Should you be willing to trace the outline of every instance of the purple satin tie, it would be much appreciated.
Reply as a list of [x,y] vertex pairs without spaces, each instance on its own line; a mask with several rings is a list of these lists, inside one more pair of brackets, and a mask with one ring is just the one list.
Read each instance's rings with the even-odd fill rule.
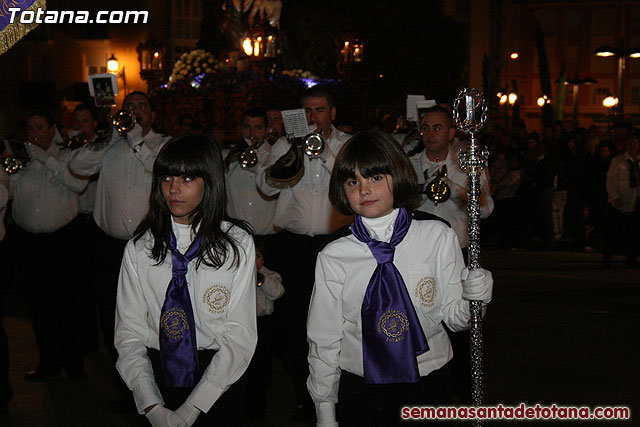
[[198,362],[196,338],[195,322],[186,279],[186,274],[189,262],[198,256],[199,252],[200,236],[195,238],[184,255],[177,250],[176,237],[171,230],[169,248],[172,253],[172,278],[167,289],[166,297],[161,312],[159,341],[160,345],[161,363],[167,387],[193,387],[195,383],[195,376],[198,371]]
[[351,228],[353,235],[360,241],[367,244],[378,264],[369,282],[364,298],[361,312],[364,379],[365,383],[372,384],[399,383],[417,383],[420,377],[417,362],[417,356],[429,350],[425,336],[402,277],[393,263],[395,249],[408,232],[411,222],[411,218],[404,208],[401,208],[396,219],[392,236],[389,243],[377,241],[371,238],[361,219],[357,214]]

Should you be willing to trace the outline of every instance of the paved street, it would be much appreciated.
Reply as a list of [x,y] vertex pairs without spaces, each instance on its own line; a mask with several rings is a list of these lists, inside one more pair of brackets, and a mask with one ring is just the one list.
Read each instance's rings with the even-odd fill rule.
[[[505,251],[493,249],[483,251],[483,266],[493,271],[495,281],[494,298],[485,319],[485,400],[487,404],[526,404],[599,405],[624,405],[640,411],[640,351],[638,327],[640,323],[640,271],[623,268],[622,257],[614,259],[614,269],[601,269],[601,254],[562,252]],[[120,396],[118,380],[104,352],[93,353],[86,360],[88,380],[76,382],[63,379],[42,383],[27,383],[22,380],[23,373],[37,365],[37,355],[30,321],[15,307],[10,307],[9,314],[4,320],[9,337],[11,354],[11,379],[15,394],[10,404],[10,416],[0,417],[0,426],[130,426],[145,425],[141,416],[126,412],[126,408],[113,404]],[[286,376],[276,361],[267,426],[296,426],[290,420],[293,404],[292,392]],[[550,425],[542,422],[502,423],[494,425]],[[640,425],[633,419],[630,423],[612,422],[606,425]],[[590,425],[584,422],[574,425]]]

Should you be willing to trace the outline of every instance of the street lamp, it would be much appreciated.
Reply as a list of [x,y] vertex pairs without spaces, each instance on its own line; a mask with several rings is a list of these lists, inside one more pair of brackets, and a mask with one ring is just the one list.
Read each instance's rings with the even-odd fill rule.
[[578,126],[578,105],[577,100],[578,102],[579,85],[584,84],[594,84],[598,81],[590,77],[579,79],[576,72],[573,79],[567,79],[564,84],[573,84],[573,115],[574,127],[577,128]]
[[124,94],[127,95],[127,88],[125,71],[125,67],[123,65],[121,72],[118,72],[119,68],[119,62],[113,53],[107,60],[107,69],[108,73],[115,75],[117,77],[122,77],[123,83]]
[[617,89],[618,95],[617,114],[619,119],[622,119],[624,114],[623,83],[623,75],[626,63],[626,57],[628,56],[632,58],[640,58],[640,47],[636,47],[629,49],[624,47],[624,44],[621,43],[620,47],[613,47],[609,45],[603,45],[595,49],[593,52],[596,56],[605,57],[618,56],[617,77]]

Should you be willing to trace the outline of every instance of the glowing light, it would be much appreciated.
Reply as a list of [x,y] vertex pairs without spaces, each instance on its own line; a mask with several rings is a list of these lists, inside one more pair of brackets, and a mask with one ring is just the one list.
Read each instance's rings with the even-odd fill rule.
[[543,97],[539,97],[537,100],[537,104],[540,108],[541,107],[546,103],[546,101]]
[[516,52],[514,52],[510,54],[510,58],[513,60],[517,59],[519,56],[520,55]]
[[600,52],[596,53],[597,56],[604,57],[608,57],[616,55],[612,52],[606,51],[604,52]]
[[608,96],[602,101],[603,106],[610,108],[616,106],[618,103],[618,98],[612,96]]
[[514,105],[518,98],[517,94],[513,93],[510,93],[508,96],[508,100],[509,104]]
[[503,105],[504,104],[507,102],[507,96],[508,95],[504,94],[500,97],[499,103]]
[[154,52],[153,56],[155,57],[153,58],[158,58],[159,56],[159,52],[155,51],[157,52]]
[[245,53],[247,56],[251,56],[253,54],[253,50],[252,43],[251,39],[247,37],[247,38],[244,39],[243,44],[243,49]]
[[113,74],[117,73],[119,65],[118,61],[114,55],[113,53],[110,58],[107,61],[107,68],[108,72]]

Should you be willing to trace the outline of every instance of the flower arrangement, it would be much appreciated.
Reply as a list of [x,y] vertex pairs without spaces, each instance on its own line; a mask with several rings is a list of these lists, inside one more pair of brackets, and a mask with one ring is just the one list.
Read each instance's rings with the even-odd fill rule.
[[181,80],[186,79],[190,81],[203,74],[209,74],[223,69],[223,63],[215,59],[212,54],[201,49],[197,49],[184,53],[175,64],[167,86],[169,88],[173,88]]
[[293,69],[291,70],[283,70],[281,73],[284,75],[297,78],[304,79],[321,80],[320,77],[313,75],[310,71],[299,69]]

